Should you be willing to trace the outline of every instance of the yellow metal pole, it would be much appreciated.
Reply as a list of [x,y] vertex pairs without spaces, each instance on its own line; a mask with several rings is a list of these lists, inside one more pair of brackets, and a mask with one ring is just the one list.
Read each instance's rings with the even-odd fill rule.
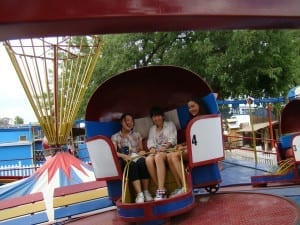
[[253,114],[251,106],[252,102],[253,104],[253,100],[252,98],[248,98],[247,100],[249,107],[249,111],[250,119],[252,134],[252,141],[254,152],[255,161],[257,164],[257,158],[256,143],[256,135],[254,129],[253,118]]
[[187,190],[187,187],[185,175],[184,170],[185,172],[184,167],[182,153],[182,151],[179,152],[180,156],[181,168],[181,172],[182,180],[183,184],[182,182],[184,192],[188,191]]

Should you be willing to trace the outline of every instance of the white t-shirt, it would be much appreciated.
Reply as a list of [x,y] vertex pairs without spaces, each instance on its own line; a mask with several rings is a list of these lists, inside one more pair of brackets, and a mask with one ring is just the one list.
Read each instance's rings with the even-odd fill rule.
[[177,144],[177,131],[176,127],[174,123],[170,121],[164,121],[163,127],[162,130],[157,132],[156,127],[156,125],[154,125],[150,128],[148,137],[147,144],[148,149],[151,149],[149,148],[153,147],[157,149],[161,147],[164,147],[167,143],[171,143],[172,145],[173,146]]

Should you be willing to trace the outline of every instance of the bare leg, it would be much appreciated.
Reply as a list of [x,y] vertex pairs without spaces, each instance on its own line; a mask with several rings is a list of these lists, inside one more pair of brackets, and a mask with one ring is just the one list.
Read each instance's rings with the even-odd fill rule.
[[178,152],[171,152],[173,153],[168,153],[167,156],[168,164],[171,172],[174,178],[178,188],[181,188],[182,186],[182,181],[179,174],[178,173],[178,164],[180,164],[179,159],[179,157]]
[[146,160],[145,160],[147,168],[151,178],[156,185],[158,185],[158,181],[157,176],[155,164],[154,157],[153,155],[148,155],[150,156],[146,157]]
[[[180,156],[179,154],[175,155],[178,157],[173,157],[172,160],[173,158],[173,163],[176,170],[177,176],[178,176],[180,180],[181,186],[182,187],[184,182],[183,182],[185,178],[184,173],[182,170]],[[184,150],[182,153],[182,158],[183,160],[187,160],[188,157],[187,150]]]
[[149,179],[143,179],[141,181],[143,191],[144,190],[149,190]]
[[134,188],[136,193],[141,193],[142,192],[141,187],[141,181],[140,180],[136,180],[132,182],[133,188]]
[[159,153],[155,155],[156,170],[158,185],[158,189],[165,189],[165,185],[166,167],[165,163],[166,157],[167,157],[165,153]]

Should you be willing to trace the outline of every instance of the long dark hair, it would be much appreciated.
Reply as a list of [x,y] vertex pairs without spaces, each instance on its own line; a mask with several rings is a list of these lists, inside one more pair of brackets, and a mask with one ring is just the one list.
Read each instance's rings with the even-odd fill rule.
[[[206,114],[205,110],[201,101],[199,98],[192,98],[188,100],[187,103],[191,101],[196,103],[199,107],[199,110],[198,115]],[[194,117],[189,111],[189,120],[193,119]]]

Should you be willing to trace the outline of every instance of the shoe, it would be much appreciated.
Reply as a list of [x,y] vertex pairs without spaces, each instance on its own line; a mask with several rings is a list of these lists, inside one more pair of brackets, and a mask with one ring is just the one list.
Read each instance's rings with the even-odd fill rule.
[[183,189],[182,188],[178,188],[176,189],[171,193],[169,197],[173,197],[180,194],[184,193]]
[[143,192],[139,192],[141,193],[138,193],[136,199],[135,198],[135,203],[143,203],[144,201],[144,196]]
[[143,192],[144,196],[144,199],[147,203],[149,201],[153,201],[153,197],[151,195],[148,190],[144,190]]
[[157,201],[162,200],[167,198],[167,193],[165,189],[160,189],[162,190],[158,189],[156,192],[156,197],[155,195],[154,201]]

